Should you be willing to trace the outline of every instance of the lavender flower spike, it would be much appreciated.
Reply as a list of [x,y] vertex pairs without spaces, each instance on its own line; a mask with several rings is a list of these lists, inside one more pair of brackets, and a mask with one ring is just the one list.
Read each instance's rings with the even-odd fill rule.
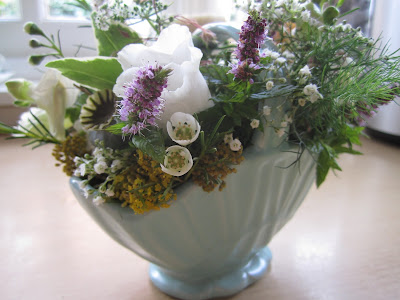
[[136,77],[132,81],[124,85],[125,90],[123,99],[120,101],[118,111],[120,119],[128,124],[122,128],[123,134],[131,134],[136,135],[143,129],[149,126],[157,126],[156,119],[159,119],[163,111],[164,105],[164,100],[160,98],[162,92],[167,86],[167,78],[171,71],[168,69],[164,69],[160,66],[148,66],[140,68],[137,72]]
[[251,78],[253,74],[253,71],[258,69],[257,63],[260,61],[259,50],[260,46],[264,43],[266,36],[266,20],[261,18],[258,12],[252,11],[247,19],[241,28],[237,48],[234,52],[239,61],[238,64],[232,66],[230,73],[233,73],[237,79],[253,82]]

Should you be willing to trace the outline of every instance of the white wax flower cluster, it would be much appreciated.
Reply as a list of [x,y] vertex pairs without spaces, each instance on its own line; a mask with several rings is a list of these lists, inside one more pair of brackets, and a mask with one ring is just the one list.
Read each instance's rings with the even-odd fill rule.
[[186,148],[181,146],[186,146],[194,142],[198,138],[200,131],[200,126],[197,120],[192,115],[181,112],[175,112],[167,123],[167,130],[171,139],[179,145],[175,145],[168,148],[164,159],[164,164],[161,164],[162,171],[173,176],[181,176],[187,173],[193,167],[193,160],[190,151]]

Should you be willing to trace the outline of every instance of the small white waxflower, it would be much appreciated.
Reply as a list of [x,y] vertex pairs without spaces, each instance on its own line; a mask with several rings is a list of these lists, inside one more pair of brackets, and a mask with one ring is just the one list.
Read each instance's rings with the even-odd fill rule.
[[193,160],[189,150],[180,146],[176,145],[170,147],[166,149],[166,154],[164,160],[164,164],[161,164],[162,171],[168,174],[175,176],[181,176],[185,174],[192,168],[193,164]]
[[286,58],[282,57],[277,58],[275,61],[277,64],[281,64],[280,65],[285,63],[286,62]]
[[282,121],[280,125],[280,126],[285,128],[286,127],[288,126],[288,122],[286,121]]
[[305,65],[304,67],[299,70],[299,75],[302,76],[310,77],[311,76],[311,72],[308,66],[309,65]]
[[258,128],[259,126],[260,121],[257,119],[252,119],[250,125],[253,129]]
[[224,142],[225,144],[229,144],[233,139],[233,134],[231,133],[229,134],[225,134],[224,138]]
[[280,54],[276,52],[272,51],[268,49],[263,52],[263,56],[268,57],[270,57],[275,60],[275,59],[279,58]]
[[196,119],[190,114],[179,112],[175,112],[167,123],[167,130],[170,137],[173,141],[183,146],[187,145],[194,142],[198,138],[200,131],[200,126]]
[[104,198],[100,196],[95,196],[97,197],[93,198],[93,203],[97,206],[102,204],[106,201],[105,200]]
[[309,21],[311,16],[310,11],[306,10],[301,13],[301,18],[304,22],[308,22]]
[[86,165],[83,163],[78,166],[78,167],[74,172],[74,176],[81,177],[85,176],[86,172]]
[[275,130],[275,131],[278,136],[278,137],[282,137],[285,133],[284,129],[283,128],[279,128],[281,129]]
[[275,16],[279,18],[280,17],[283,15],[284,15],[284,10],[282,8],[278,8],[274,10],[274,14],[277,15]]
[[83,181],[79,181],[78,184],[79,188],[83,190],[84,189],[85,189],[88,184],[88,181],[86,180],[81,180]]
[[274,82],[272,81],[268,81],[266,84],[266,88],[268,91],[272,89],[274,85]]
[[98,174],[103,174],[108,167],[107,163],[104,161],[101,161],[97,162],[94,166],[94,171]]
[[306,102],[306,99],[302,98],[301,97],[298,101],[298,104],[301,106],[305,106]]
[[318,89],[316,85],[314,84],[309,84],[304,87],[303,91],[305,95],[309,96],[318,92]]
[[111,166],[111,172],[115,172],[123,168],[123,164],[121,160],[115,159],[117,160],[113,160]]
[[282,56],[286,57],[288,59],[294,59],[295,57],[295,55],[291,52],[287,50],[285,50],[282,54]]
[[239,139],[235,139],[233,140],[229,143],[229,145],[231,150],[234,151],[239,151],[241,148],[241,143]]
[[271,108],[269,106],[265,105],[263,108],[263,113],[266,117],[267,116],[271,114]]
[[352,63],[353,61],[354,60],[350,57],[346,57],[343,62],[342,65],[344,67],[345,67]]
[[102,148],[96,147],[93,151],[93,153],[92,153],[94,157],[99,158],[97,157],[101,157],[103,156],[103,152],[104,152]]

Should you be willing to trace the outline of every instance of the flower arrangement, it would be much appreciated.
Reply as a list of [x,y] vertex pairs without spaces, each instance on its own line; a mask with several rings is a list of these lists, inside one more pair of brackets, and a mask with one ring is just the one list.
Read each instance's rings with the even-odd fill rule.
[[[344,22],[337,24],[343,2],[299,0],[255,1],[248,9],[248,17],[239,30],[229,25],[209,25],[202,27],[195,23],[198,28],[193,34],[183,23],[189,19],[166,16],[167,7],[158,1],[134,0],[130,6],[121,1],[95,1],[92,6],[84,0],[75,3],[91,12],[92,24],[98,45],[97,56],[80,58],[63,56],[59,40],[47,35],[34,23],[25,24],[25,32],[44,41],[32,37],[30,47],[53,49],[51,53],[31,55],[29,63],[40,64],[47,57],[55,58],[46,64],[46,71],[38,85],[20,78],[6,82],[9,92],[14,96],[16,105],[30,108],[21,118],[17,127],[11,127],[0,122],[0,133],[10,134],[10,138],[27,138],[34,147],[49,143],[54,144],[53,155],[68,176],[80,176],[82,186],[98,205],[108,201],[118,201],[138,214],[168,206],[171,201],[177,198],[176,189],[190,180],[208,192],[225,188],[225,178],[236,171],[235,166],[242,162],[255,134],[271,129],[281,142],[296,146],[298,161],[305,151],[311,153],[316,162],[316,178],[318,186],[324,181],[329,170],[341,170],[336,160],[340,153],[361,154],[352,147],[359,144],[363,121],[374,113],[379,105],[386,104],[399,94],[400,70],[398,57],[354,28]],[[139,22],[147,22],[153,31],[151,36],[142,36],[134,29]]]

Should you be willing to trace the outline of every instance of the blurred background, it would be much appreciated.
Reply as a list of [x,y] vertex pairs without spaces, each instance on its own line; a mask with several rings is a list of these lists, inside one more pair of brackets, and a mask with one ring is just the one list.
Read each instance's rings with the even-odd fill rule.
[[[0,38],[2,42],[0,46],[0,119],[7,124],[14,125],[17,121],[22,109],[12,106],[13,99],[6,92],[4,84],[7,79],[22,77],[36,82],[41,76],[43,67],[35,67],[27,65],[27,58],[34,52],[28,45],[30,36],[23,32],[23,26],[25,22],[32,21],[38,24],[44,31],[57,35],[59,31],[64,53],[69,56],[84,56],[97,55],[94,50],[95,42],[90,24],[88,12],[69,4],[72,0],[0,0]],[[360,27],[365,34],[376,39],[381,38],[382,44],[389,43],[390,50],[394,51],[400,47],[400,36],[397,31],[399,21],[396,14],[400,9],[400,1],[396,0],[379,1],[379,6],[376,0],[347,0],[341,8],[342,13],[356,8],[360,9],[345,17],[346,21],[356,27]],[[168,10],[169,14],[195,19],[201,24],[213,22],[241,22],[245,17],[245,13],[236,6],[245,5],[251,0],[163,0],[164,3],[170,5]],[[368,123],[368,133],[376,137],[400,143],[400,107],[397,103],[393,102],[381,108],[379,112]],[[100,4],[103,0],[88,0],[94,4]]]

